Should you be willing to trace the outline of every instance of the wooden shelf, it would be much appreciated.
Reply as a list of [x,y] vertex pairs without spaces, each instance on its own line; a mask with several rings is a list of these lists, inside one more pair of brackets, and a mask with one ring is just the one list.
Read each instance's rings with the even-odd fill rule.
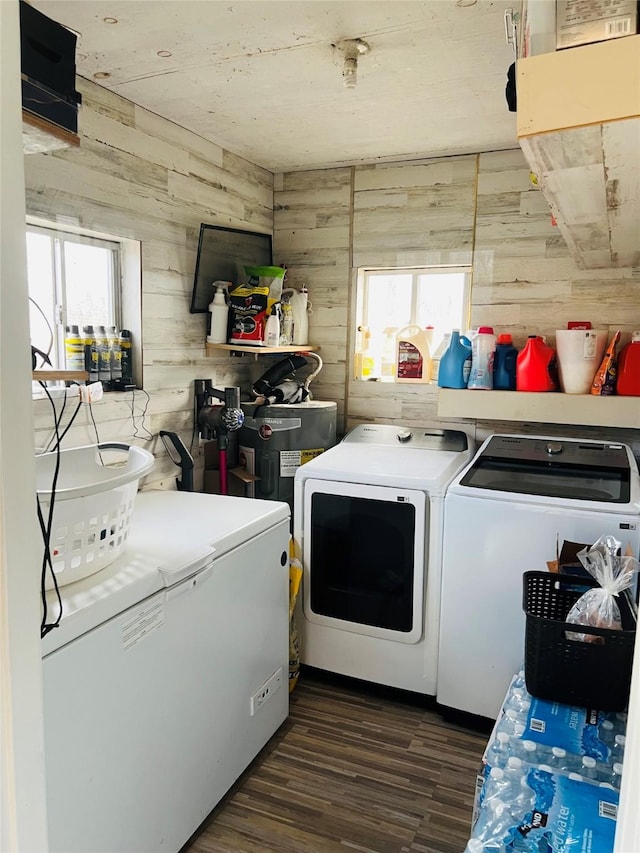
[[206,355],[212,355],[219,351],[223,351],[232,352],[253,354],[255,356],[274,354],[301,353],[321,350],[320,347],[312,345],[298,345],[279,347],[272,347],[234,344],[217,344],[205,343]]
[[640,397],[573,395],[556,392],[543,393],[440,389],[438,397],[438,416],[447,419],[457,418],[481,420],[495,420],[628,428],[640,428]]
[[80,142],[79,136],[24,109],[22,113],[23,123],[23,154],[43,153],[64,148],[78,146]]
[[530,57],[517,61],[517,88],[518,96],[517,129],[518,141],[558,224],[560,230],[578,266],[582,268],[630,267],[640,265],[640,93],[640,34]]
[[85,371],[63,370],[36,370],[32,372],[32,379],[36,381],[69,381],[86,382],[89,374]]

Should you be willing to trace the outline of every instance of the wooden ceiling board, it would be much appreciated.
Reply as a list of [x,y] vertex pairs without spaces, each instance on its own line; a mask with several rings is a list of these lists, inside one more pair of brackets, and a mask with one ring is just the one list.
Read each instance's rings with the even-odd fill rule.
[[[514,55],[504,39],[504,11],[513,5],[505,0],[479,0],[473,7],[459,7],[454,0],[417,2],[402,0],[327,2],[323,0],[242,0],[238,2],[175,0],[111,2],[107,0],[33,0],[34,7],[78,32],[77,73],[272,171],[278,171],[512,148],[517,144],[515,115],[507,111],[504,93],[507,69]],[[357,88],[345,89],[342,79],[343,55],[332,46],[339,39],[360,37],[368,41],[372,51],[359,59]]]

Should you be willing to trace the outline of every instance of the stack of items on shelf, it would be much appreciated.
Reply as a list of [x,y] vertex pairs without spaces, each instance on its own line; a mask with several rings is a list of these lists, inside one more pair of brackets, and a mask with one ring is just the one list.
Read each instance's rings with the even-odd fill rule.
[[492,327],[482,325],[472,337],[461,336],[457,329],[451,333],[447,349],[441,355],[437,377],[439,387],[478,390],[504,390],[534,392],[562,391],[569,394],[640,396],[640,332],[633,332],[630,340],[616,356],[621,331],[615,332],[607,346],[608,330],[593,330],[590,322],[569,322],[567,329],[556,330],[555,348],[547,344],[542,336],[530,334],[524,347],[519,352],[514,345],[510,334],[495,335]]
[[207,344],[234,344],[273,347],[308,345],[308,314],[311,308],[305,284],[300,291],[293,288],[283,288],[286,271],[285,267],[261,266],[243,266],[246,281],[235,285],[229,281],[213,281],[214,293],[208,308]]
[[132,349],[131,332],[127,330],[118,331],[116,326],[84,325],[81,332],[79,325],[67,325],[65,331],[65,365],[67,370],[87,371],[89,383],[101,381],[104,390],[128,390],[134,386],[132,375]]
[[612,851],[625,747],[626,712],[606,712],[534,698],[526,690],[523,671],[512,680],[482,761],[477,784],[471,835],[465,853],[480,853],[484,851],[534,851],[538,853],[568,853],[573,850]]

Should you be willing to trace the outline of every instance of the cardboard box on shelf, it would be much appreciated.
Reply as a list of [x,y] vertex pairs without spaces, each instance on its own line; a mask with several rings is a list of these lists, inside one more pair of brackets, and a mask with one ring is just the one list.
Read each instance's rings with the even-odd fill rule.
[[602,41],[638,33],[638,0],[557,0],[556,9],[556,49],[562,49]]
[[[228,495],[240,497],[249,497],[247,488],[260,478],[247,472],[241,467],[236,467],[228,471],[228,482],[227,491]],[[220,474],[219,469],[205,469],[204,474],[204,483],[203,492],[210,494],[220,494]]]

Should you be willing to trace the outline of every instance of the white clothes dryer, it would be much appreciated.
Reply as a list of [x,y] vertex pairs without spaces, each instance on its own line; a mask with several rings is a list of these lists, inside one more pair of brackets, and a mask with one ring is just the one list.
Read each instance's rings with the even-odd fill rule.
[[294,538],[304,566],[301,629],[301,662],[328,671],[433,696],[436,688],[444,495],[449,482],[467,463],[474,452],[465,432],[400,427],[392,425],[368,424],[355,427],[340,443],[296,470],[294,494]]

